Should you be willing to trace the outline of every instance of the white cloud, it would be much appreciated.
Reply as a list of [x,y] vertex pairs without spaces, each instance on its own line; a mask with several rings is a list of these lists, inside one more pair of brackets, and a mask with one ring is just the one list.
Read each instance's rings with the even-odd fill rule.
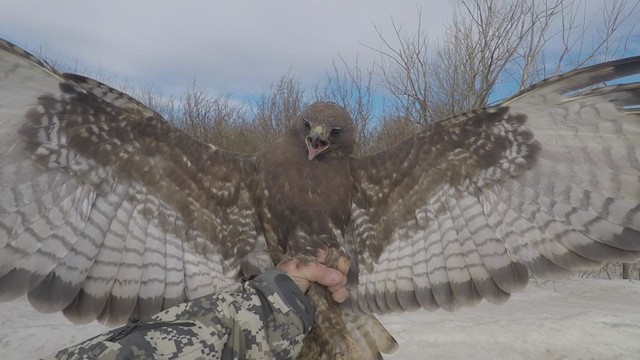
[[378,55],[365,47],[361,43],[376,47],[380,44],[372,24],[377,24],[391,33],[391,19],[410,32],[416,24],[418,5],[423,8],[423,26],[435,39],[440,35],[444,23],[451,15],[454,2],[432,1],[385,1],[381,0],[355,1],[326,0],[322,1],[250,1],[246,0],[224,1],[129,1],[89,2],[65,0],[50,2],[24,0],[3,8],[0,14],[0,36],[31,49],[44,45],[136,83],[154,84],[163,89],[180,89],[187,85],[191,76],[197,76],[199,83],[215,91],[229,91],[239,95],[259,92],[289,70],[303,81],[310,82],[323,78],[333,59],[340,55],[349,60],[359,54],[364,64]]

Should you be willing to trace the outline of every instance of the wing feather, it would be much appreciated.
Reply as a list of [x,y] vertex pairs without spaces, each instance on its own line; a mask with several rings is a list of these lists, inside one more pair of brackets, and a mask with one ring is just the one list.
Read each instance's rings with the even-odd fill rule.
[[479,290],[488,301],[494,303],[501,303],[507,300],[509,296],[505,288],[509,288],[514,281],[511,276],[513,273],[509,271],[504,271],[504,267],[510,267],[507,253],[504,247],[497,240],[486,216],[482,205],[476,197],[466,195],[458,197],[458,203],[464,223],[469,232],[469,237],[470,241],[467,244],[467,249],[474,257],[474,265],[485,270],[479,280],[477,286]]
[[253,155],[233,154],[199,142],[171,126],[156,113],[129,96],[97,81],[76,75],[61,73],[14,45],[0,39],[0,300],[8,300],[26,294],[33,306],[42,311],[62,311],[72,321],[85,322],[97,319],[112,324],[124,322],[131,314],[146,317],[174,304],[215,291],[236,289],[240,286],[241,268],[250,268],[253,273],[272,267],[251,197],[256,166]]
[[[456,256],[461,256],[467,273],[463,275],[463,279],[468,282],[468,291],[466,295],[460,294],[456,297],[458,303],[471,305],[477,303],[483,298],[478,289],[484,289],[484,283],[489,279],[489,275],[485,268],[481,266],[481,262],[473,243],[469,230],[463,217],[456,198],[452,196],[447,196],[445,205],[452,219],[452,223],[456,233],[455,241],[453,253],[458,252]],[[494,298],[486,294],[484,298]]]
[[399,260],[398,262],[400,242],[393,241],[388,250],[389,257],[386,262],[387,267],[385,272],[381,273],[385,277],[383,286],[384,288],[379,295],[385,298],[384,303],[387,304],[390,310],[397,310],[401,309],[397,295],[396,285],[400,286],[399,282],[401,281],[397,273],[399,266]]
[[185,265],[183,261],[183,241],[176,236],[179,232],[176,225],[177,217],[174,211],[165,204],[161,205],[161,220],[168,225],[167,232],[165,232],[165,283],[162,308],[166,309],[187,300],[185,279],[186,279]]
[[97,198],[89,219],[83,231],[78,235],[78,239],[68,253],[56,264],[55,269],[48,273],[47,277],[29,292],[29,300],[38,310],[46,312],[53,312],[62,310],[70,304],[78,293],[103,245],[103,240],[106,236],[118,210],[124,201],[128,188],[124,186],[119,186],[107,196]]
[[[73,300],[63,311],[64,315],[73,322],[80,323],[86,323],[98,317],[106,303],[115,282],[119,267],[124,255],[125,240],[128,234],[129,227],[136,204],[133,200],[136,192],[135,188],[130,185],[126,187],[125,198],[117,209],[114,217],[111,221],[98,253],[94,258],[86,278],[81,283],[80,289]],[[90,254],[85,254],[89,258]]]
[[477,302],[476,292],[473,283],[470,270],[467,264],[459,239],[458,229],[454,223],[457,214],[452,211],[447,197],[443,203],[443,209],[445,216],[436,217],[440,231],[444,235],[441,239],[447,272],[447,276],[454,296],[456,306],[461,305],[461,306],[473,304]]
[[147,211],[151,211],[154,215],[149,218],[145,236],[146,240],[145,246],[145,250],[142,263],[142,270],[143,270],[139,295],[137,300],[136,309],[132,312],[142,318],[149,318],[162,310],[163,297],[165,284],[165,238],[160,230],[163,226],[158,223],[159,215],[159,199],[152,197],[151,205],[152,209],[147,208]]
[[37,222],[48,223],[50,228],[49,233],[38,233],[36,237],[47,239],[40,242],[38,248],[16,265],[16,269],[20,269],[30,274],[28,284],[29,298],[35,308],[41,311],[50,311],[53,299],[42,298],[39,292],[35,288],[41,289],[52,282],[53,271],[57,266],[71,251],[81,239],[80,234],[91,231],[86,229],[91,209],[87,204],[95,201],[95,195],[90,186],[78,186],[72,196],[59,204],[68,206],[68,208],[55,208],[45,216],[40,217]]
[[427,245],[426,250],[426,254],[427,271],[434,298],[439,306],[444,309],[453,312],[456,308],[453,292],[448,276],[445,261],[442,243],[442,235],[437,224],[437,220],[439,209],[433,207],[433,203],[427,207],[427,218],[436,223],[425,232],[426,241]]
[[[415,290],[413,278],[413,262],[414,250],[412,241],[408,241],[403,243],[398,252],[397,271],[397,288],[396,293],[398,304],[401,309],[416,309],[420,307],[415,296]],[[405,232],[400,236],[406,236]],[[387,280],[391,279],[389,276]]]
[[[597,267],[608,261],[632,262],[640,258],[640,111],[640,81],[607,86],[601,83],[640,73],[640,56],[597,65],[548,79],[496,106],[471,112],[434,124],[386,151],[352,161],[352,178],[355,184],[351,221],[354,245],[350,255],[357,261],[358,281],[350,290],[350,306],[361,311],[385,312],[414,309],[417,304],[426,309],[442,308],[448,310],[478,303],[482,298],[494,303],[506,302],[510,295],[526,286],[530,271],[539,276],[554,278],[580,268]],[[410,260],[411,280],[406,279],[405,256]]]
[[128,314],[133,314],[140,290],[143,270],[143,261],[146,249],[146,243],[148,240],[146,236],[146,232],[149,220],[144,214],[150,204],[151,200],[149,195],[145,193],[143,189],[139,189],[136,193],[137,197],[136,205],[132,213],[124,242],[123,255],[118,266],[113,285],[104,308],[98,318],[100,322],[107,323],[120,323],[126,321]]
[[[435,310],[439,307],[435,299],[429,279],[426,259],[427,245],[426,241],[424,241],[424,235],[423,231],[417,231],[415,232],[407,232],[407,236],[411,239],[413,249],[415,249],[412,261],[412,271],[416,301],[420,307],[430,310]],[[415,222],[425,216],[425,214],[417,211],[415,220],[412,219],[409,224],[412,228],[416,226]]]

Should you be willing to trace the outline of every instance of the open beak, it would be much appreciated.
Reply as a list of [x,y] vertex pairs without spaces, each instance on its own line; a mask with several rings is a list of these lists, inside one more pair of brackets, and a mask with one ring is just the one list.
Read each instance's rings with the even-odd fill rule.
[[319,154],[328,149],[331,144],[327,139],[326,129],[322,125],[318,125],[312,128],[308,136],[304,139],[308,149],[308,159],[312,160]]

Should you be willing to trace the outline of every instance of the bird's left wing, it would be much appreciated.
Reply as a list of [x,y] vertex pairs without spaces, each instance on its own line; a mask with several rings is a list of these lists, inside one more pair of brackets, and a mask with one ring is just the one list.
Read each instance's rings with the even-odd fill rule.
[[386,151],[353,161],[352,168],[355,190],[351,219],[350,255],[354,258],[352,271],[358,275],[358,282],[350,290],[349,306],[358,311],[382,313],[420,308],[454,310],[461,306],[475,304],[484,299],[498,304],[526,285],[529,271],[544,278],[561,275],[578,268],[598,266],[607,261],[635,261],[640,256],[640,82],[603,86],[604,82],[640,73],[640,56],[581,69],[543,81],[497,106],[464,114],[432,125]]
[[62,74],[16,46],[0,39],[0,300],[5,301],[27,293],[32,306],[42,311],[63,311],[72,321],[81,322],[98,319],[111,324],[122,323],[131,315],[146,317],[183,301],[216,291],[239,288],[241,269],[272,266],[257,223],[250,190],[255,168],[254,157],[230,153],[197,141],[170,125],[157,114],[130,97],[96,81],[76,75]]

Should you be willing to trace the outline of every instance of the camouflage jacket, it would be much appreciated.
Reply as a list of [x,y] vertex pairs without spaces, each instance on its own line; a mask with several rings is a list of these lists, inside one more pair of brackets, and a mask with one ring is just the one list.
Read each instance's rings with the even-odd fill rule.
[[314,317],[314,310],[308,300],[289,276],[279,270],[273,269],[245,283],[243,292],[211,294],[168,309],[143,322],[132,320],[126,326],[108,332],[58,352],[52,359],[282,359],[296,358],[302,346],[302,340],[311,327]]

